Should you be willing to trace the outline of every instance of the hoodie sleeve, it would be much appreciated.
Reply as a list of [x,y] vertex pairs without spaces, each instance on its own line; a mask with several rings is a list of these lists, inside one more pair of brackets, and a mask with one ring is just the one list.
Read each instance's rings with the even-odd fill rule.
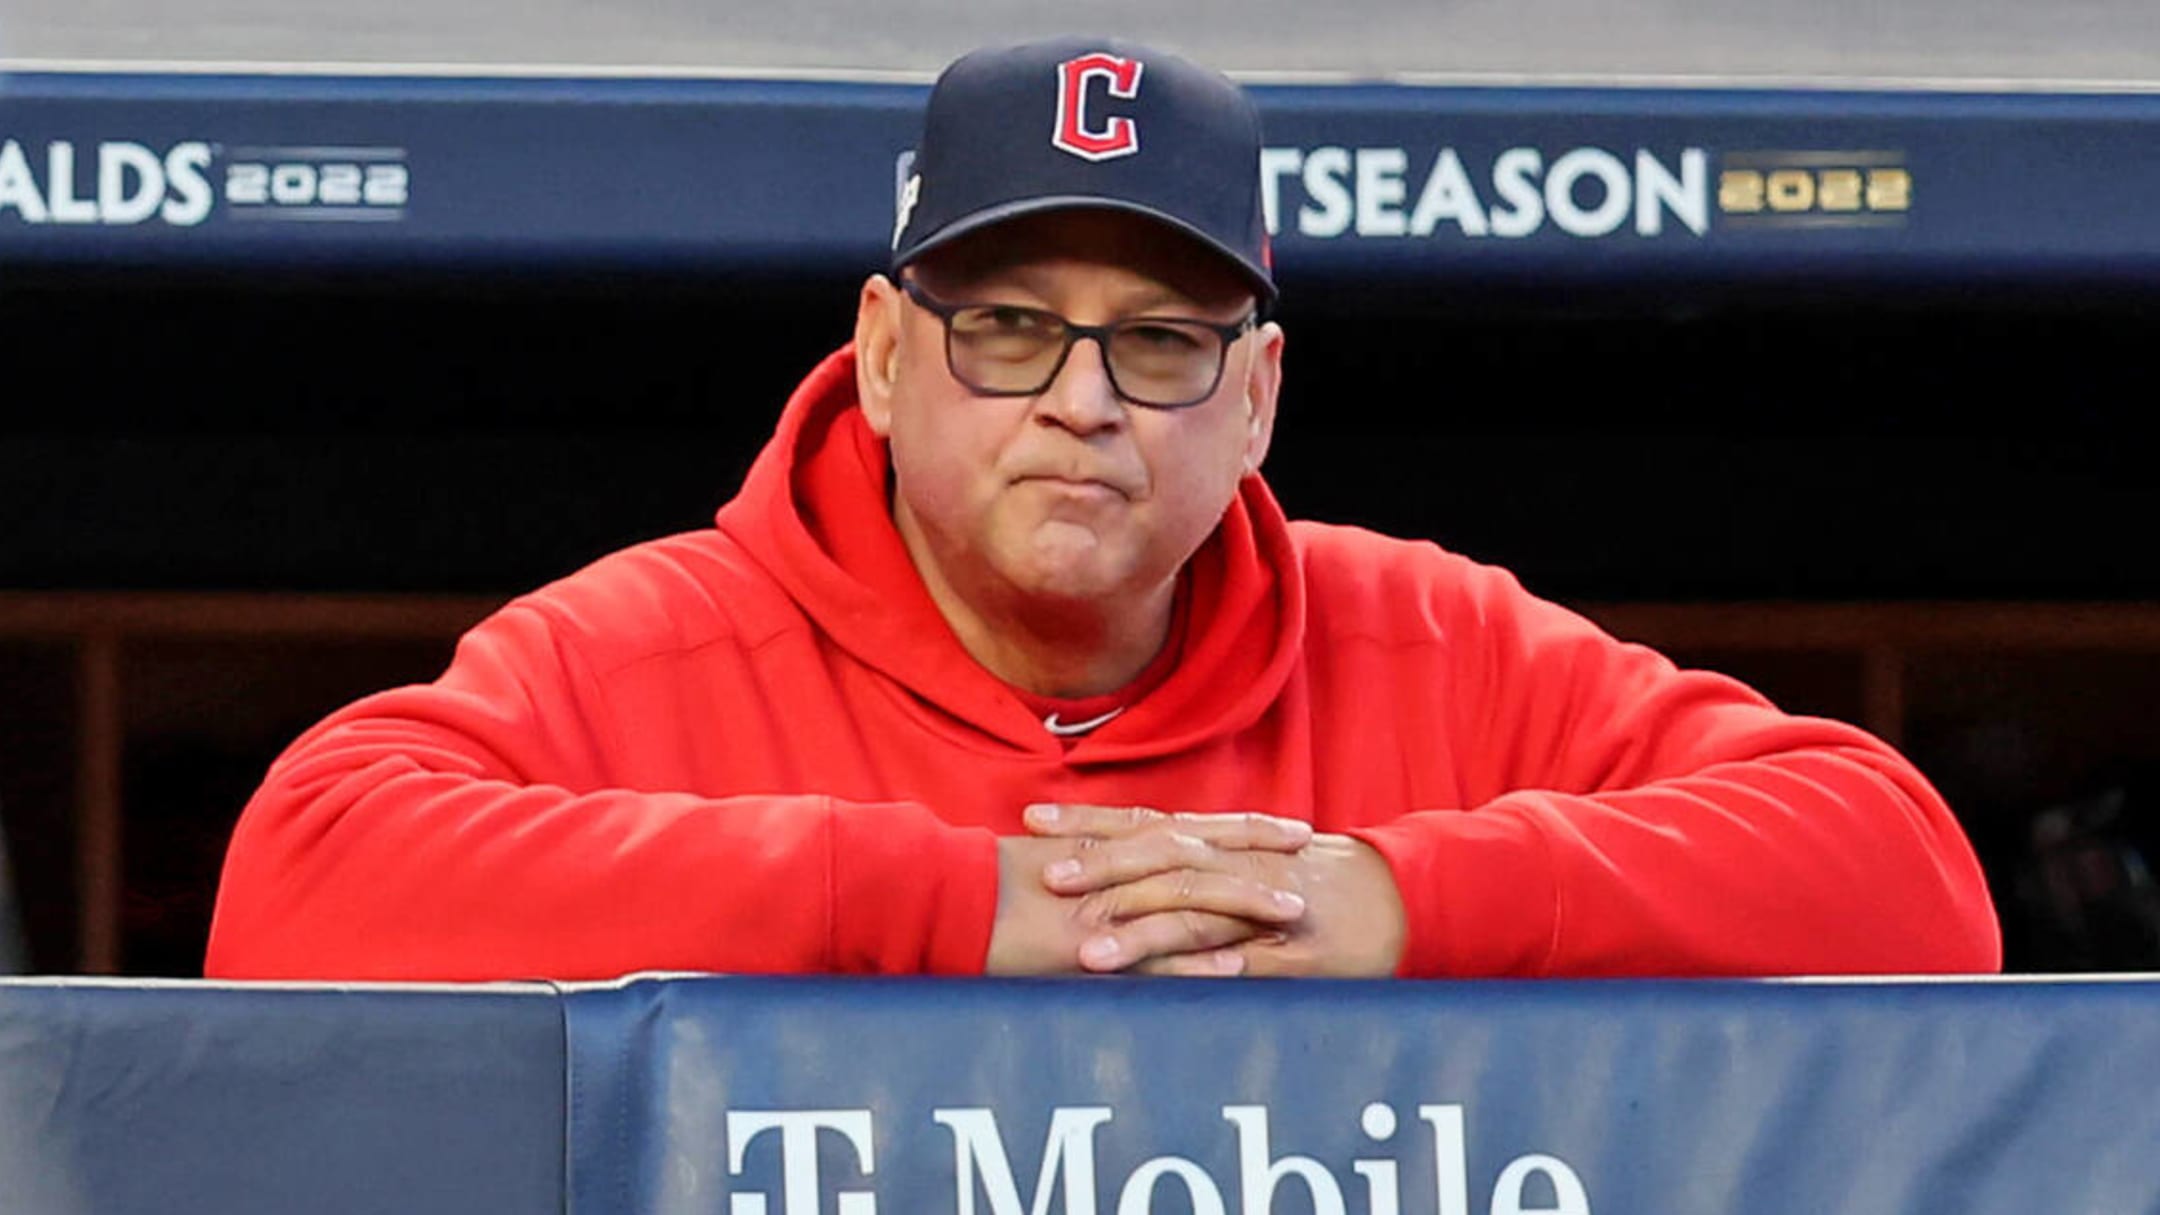
[[277,761],[239,819],[225,863],[205,965],[210,977],[425,980],[606,978],[636,971],[980,973],[995,911],[995,838],[987,831],[947,825],[922,804],[845,802],[822,796],[705,796],[607,786],[607,716],[590,669],[540,612],[514,604],[467,634],[448,672],[434,684],[388,691],[357,702],[306,733]]
[[1384,854],[1399,885],[1408,920],[1404,975],[1733,975],[1997,971],[2001,962],[1999,932],[1981,870],[1953,815],[1919,771],[1885,744],[1844,723],[1786,715],[1733,679],[1679,668],[1647,648],[1618,642],[1578,615],[1529,595],[1505,571],[1469,564],[1456,592],[1426,601],[1449,635],[1439,677],[1453,683],[1452,720],[1434,724],[1453,733],[1468,795],[1464,806],[1423,809],[1354,834]]

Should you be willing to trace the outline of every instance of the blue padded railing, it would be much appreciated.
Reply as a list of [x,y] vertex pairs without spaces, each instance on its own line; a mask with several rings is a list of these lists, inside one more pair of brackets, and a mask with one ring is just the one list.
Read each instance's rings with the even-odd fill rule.
[[1142,1212],[1481,1215],[1534,1211],[1824,1215],[2160,1212],[2160,981],[1403,983],[648,978],[588,986],[309,987],[35,980],[0,981],[0,1208],[10,1212],[708,1212],[714,1215],[1138,1215]]

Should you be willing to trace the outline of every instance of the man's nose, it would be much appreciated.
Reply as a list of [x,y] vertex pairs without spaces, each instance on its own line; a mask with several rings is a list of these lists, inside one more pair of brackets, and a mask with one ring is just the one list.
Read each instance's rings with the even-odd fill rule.
[[1077,433],[1086,434],[1119,426],[1125,421],[1125,409],[1109,376],[1105,349],[1100,341],[1092,337],[1082,337],[1075,341],[1062,367],[1038,399],[1037,410],[1044,418]]

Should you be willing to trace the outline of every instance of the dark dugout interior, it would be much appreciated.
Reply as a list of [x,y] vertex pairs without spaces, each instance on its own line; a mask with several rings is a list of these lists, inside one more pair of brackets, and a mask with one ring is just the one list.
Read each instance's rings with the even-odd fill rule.
[[[1961,600],[2124,603],[2160,599],[2160,485],[2141,435],[2156,298],[2108,286],[1669,285],[1655,293],[1309,281],[1287,275],[1281,320],[1290,333],[1282,417],[1267,474],[1290,514],[1422,537],[1516,571],[1534,591],[1568,602]],[[857,280],[633,276],[599,271],[522,276],[111,274],[76,269],[0,279],[0,586],[12,590],[516,593],[623,544],[708,523],[756,453],[794,382],[850,333]],[[1957,805],[1990,867],[2016,970],[2160,966],[2160,899],[2141,860],[2155,854],[2157,740],[2144,728],[2160,656],[1986,657],[1917,673],[1908,748]],[[262,767],[314,706],[207,747],[180,731],[129,752],[129,971],[194,974],[223,835]],[[65,836],[37,810],[36,756],[65,741],[17,702],[0,756],[31,789],[1,787],[35,962],[68,970],[70,919]],[[310,654],[230,651],[167,664],[171,679],[224,680],[233,703],[255,696],[243,676],[319,683],[327,696],[433,674],[445,648],[362,654],[329,647]],[[1736,671],[1800,711],[1839,712],[1851,699],[1804,659]],[[39,650],[0,645],[0,671],[14,688],[66,699],[65,665]]]
[[[2112,289],[1680,290],[1655,297],[1588,291],[1563,299],[1472,286],[1355,286],[1291,280],[1279,318],[1290,333],[1282,421],[1266,473],[1291,514],[1423,537],[1517,570],[1534,589],[1562,599],[2140,599],[2160,596],[2160,551],[2147,535],[2160,495],[2141,434],[2156,300]],[[514,591],[559,575],[620,544],[707,522],[759,448],[791,386],[850,333],[857,282],[568,275],[533,277],[118,278],[46,273],[0,286],[6,393],[0,442],[0,584],[12,588]]]

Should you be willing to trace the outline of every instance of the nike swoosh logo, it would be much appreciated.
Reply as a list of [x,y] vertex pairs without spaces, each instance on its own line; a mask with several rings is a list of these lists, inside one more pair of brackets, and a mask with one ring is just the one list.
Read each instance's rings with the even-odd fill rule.
[[1055,736],[1068,737],[1084,734],[1104,724],[1118,716],[1124,711],[1124,707],[1120,706],[1094,718],[1072,723],[1064,723],[1059,720],[1059,714],[1054,712],[1043,719],[1044,728]]

